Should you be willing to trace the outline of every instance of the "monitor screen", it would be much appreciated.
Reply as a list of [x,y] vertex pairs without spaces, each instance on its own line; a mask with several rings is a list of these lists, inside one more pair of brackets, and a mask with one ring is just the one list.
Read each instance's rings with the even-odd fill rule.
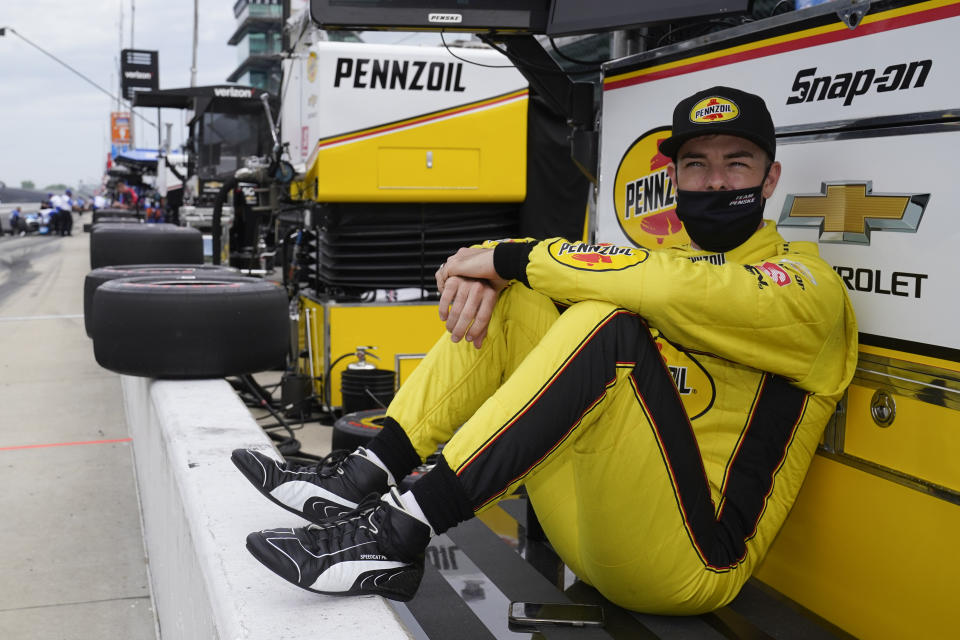
[[515,32],[540,33],[544,32],[550,0],[310,0],[311,17],[322,28],[417,30],[510,31]]
[[556,36],[634,28],[639,26],[705,16],[740,13],[747,11],[750,0],[673,0],[666,2],[659,0],[604,0],[600,2],[588,0],[553,0],[546,30],[547,35]]
[[643,25],[706,16],[741,13],[746,11],[751,0],[590,0],[310,0],[311,16],[318,25],[327,29],[382,29],[416,31],[429,30],[494,31],[545,34],[554,36],[627,29]]

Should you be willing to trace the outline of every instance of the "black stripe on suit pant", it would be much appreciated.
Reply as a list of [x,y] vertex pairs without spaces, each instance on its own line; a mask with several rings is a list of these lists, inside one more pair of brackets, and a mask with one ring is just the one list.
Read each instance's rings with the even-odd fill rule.
[[720,572],[735,568],[746,554],[746,542],[753,536],[773,486],[774,475],[782,464],[805,411],[808,395],[779,377],[765,374],[758,388],[750,414],[727,470],[723,500],[718,516],[711,494],[696,437],[674,386],[655,370],[664,364],[649,360],[637,364],[632,376],[635,392],[650,421],[659,445],[662,458],[672,480],[676,500],[690,540],[707,569]]
[[575,432],[584,418],[597,407],[616,380],[617,369],[634,367],[639,357],[661,359],[642,318],[624,309],[615,309],[592,327],[547,380],[515,414],[474,451],[455,471],[476,510],[502,496],[511,484],[526,475]]

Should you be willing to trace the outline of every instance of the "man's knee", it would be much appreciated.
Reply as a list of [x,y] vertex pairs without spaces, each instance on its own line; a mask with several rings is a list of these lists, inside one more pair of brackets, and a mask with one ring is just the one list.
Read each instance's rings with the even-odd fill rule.
[[557,319],[559,312],[551,299],[518,283],[503,290],[494,312],[494,321],[501,326],[508,324],[512,327],[525,327],[525,332],[529,334],[529,338],[536,340],[535,336],[542,336]]
[[561,315],[561,321],[571,324],[582,324],[591,326],[595,326],[597,322],[609,316],[619,310],[632,315],[636,315],[622,309],[611,303],[602,301],[586,300],[587,301],[578,302],[567,308]]

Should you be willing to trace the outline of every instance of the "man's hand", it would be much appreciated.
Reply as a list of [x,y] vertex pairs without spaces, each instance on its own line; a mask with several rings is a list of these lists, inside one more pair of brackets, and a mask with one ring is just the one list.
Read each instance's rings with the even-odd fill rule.
[[507,282],[498,276],[493,266],[493,250],[462,248],[442,265],[436,273],[437,286],[441,294],[439,309],[440,318],[444,320],[454,342],[464,338],[479,349],[482,345],[500,291],[506,286]]

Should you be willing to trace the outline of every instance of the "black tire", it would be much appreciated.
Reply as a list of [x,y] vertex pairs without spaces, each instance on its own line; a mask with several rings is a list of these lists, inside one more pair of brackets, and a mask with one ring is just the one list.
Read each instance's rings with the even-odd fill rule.
[[110,266],[95,269],[87,274],[84,284],[84,323],[87,336],[92,338],[92,324],[93,296],[96,289],[105,282],[115,279],[144,276],[162,276],[173,277],[190,276],[194,277],[212,275],[237,275],[235,271],[224,266],[206,265],[149,264]]
[[148,224],[99,223],[92,228],[90,240],[90,251],[91,269],[109,266],[155,263],[160,264],[203,264],[202,234],[198,229],[167,224]]
[[98,220],[84,225],[84,230],[91,233],[98,227],[107,224],[115,225],[120,224],[131,226],[142,224],[140,220],[135,218],[113,218],[108,220]]
[[91,223],[106,222],[139,222],[141,217],[135,210],[106,208],[97,210],[93,212]]
[[[382,424],[387,411],[383,409],[373,409],[349,413],[344,415],[334,423],[331,442],[331,450],[345,449],[351,451],[355,450],[359,446],[364,446],[382,430]],[[398,483],[401,491],[409,490],[421,477],[435,466],[444,445],[440,445],[437,451],[427,457],[426,461],[414,469]]]
[[179,278],[156,276],[117,279],[102,284],[94,293],[92,307],[92,334],[95,359],[104,368],[123,374],[159,378],[217,378],[255,372],[284,366],[289,344],[288,300],[284,288],[274,282],[240,276],[213,275],[202,278]]
[[382,430],[382,421],[386,414],[385,409],[372,409],[348,413],[335,421],[331,437],[331,450],[344,449],[353,450],[360,446],[364,446]]

